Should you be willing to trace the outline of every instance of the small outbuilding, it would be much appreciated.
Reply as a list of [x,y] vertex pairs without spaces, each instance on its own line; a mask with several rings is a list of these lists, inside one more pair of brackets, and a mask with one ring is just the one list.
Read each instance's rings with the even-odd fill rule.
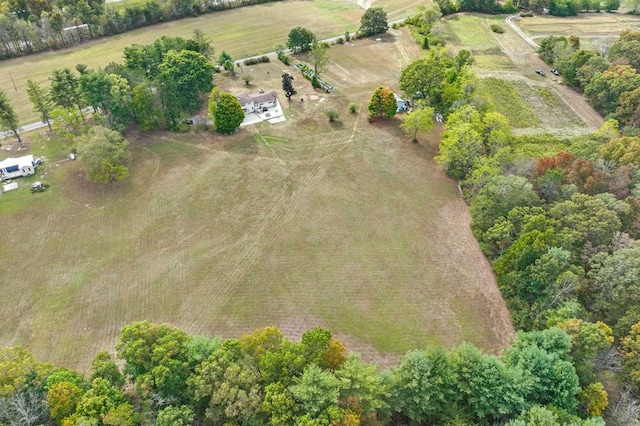
[[26,156],[15,158],[10,157],[0,162],[0,180],[7,180],[16,177],[27,176],[35,174],[35,167],[42,162],[38,159],[34,160],[33,155],[26,155]]
[[394,97],[396,101],[397,107],[397,112],[406,112],[410,106],[408,101],[405,100],[398,95],[394,93]]

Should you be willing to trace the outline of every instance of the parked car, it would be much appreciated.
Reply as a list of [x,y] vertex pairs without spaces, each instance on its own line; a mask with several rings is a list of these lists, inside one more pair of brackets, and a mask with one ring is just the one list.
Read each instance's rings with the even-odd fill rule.
[[546,73],[542,70],[535,70],[535,73],[539,74],[541,76],[545,77],[546,75]]
[[559,71],[556,69],[550,69],[550,72],[555,75],[558,76],[560,75]]

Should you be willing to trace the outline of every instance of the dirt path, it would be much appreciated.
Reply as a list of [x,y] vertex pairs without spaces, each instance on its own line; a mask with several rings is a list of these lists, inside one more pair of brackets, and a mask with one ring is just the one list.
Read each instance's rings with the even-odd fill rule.
[[[599,128],[605,120],[591,107],[582,95],[556,81],[551,77],[538,77],[533,71],[539,69],[548,70],[548,65],[537,55],[533,45],[537,45],[517,27],[517,18],[509,17],[508,20],[509,28],[506,28],[504,33],[499,35],[493,35],[501,49],[509,58],[518,72],[527,79],[542,79],[546,86],[555,92],[581,120],[585,122],[591,130],[595,130]],[[480,75],[485,75],[481,71]]]

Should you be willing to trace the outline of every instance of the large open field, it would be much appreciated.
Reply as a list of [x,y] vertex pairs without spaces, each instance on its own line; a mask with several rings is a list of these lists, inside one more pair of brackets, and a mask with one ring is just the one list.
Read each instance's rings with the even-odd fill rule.
[[[413,145],[398,132],[398,121],[367,123],[364,107],[373,88],[380,84],[396,85],[400,69],[419,53],[404,29],[377,41],[363,40],[329,49],[333,60],[324,76],[339,89],[331,95],[314,92],[302,77],[295,80],[299,94],[286,112],[287,122],[275,125],[264,123],[226,138],[206,133],[131,135],[131,178],[121,186],[105,187],[88,182],[78,161],[58,161],[63,150],[45,143],[32,149],[49,155],[44,179],[53,185],[46,193],[31,195],[26,190],[1,195],[0,302],[0,345],[23,344],[42,358],[85,369],[97,350],[112,350],[119,328],[130,321],[144,319],[172,324],[196,334],[235,336],[269,324],[279,325],[290,338],[298,338],[305,329],[318,325],[332,329],[353,350],[382,363],[394,362],[403,351],[436,343],[451,347],[466,339],[493,353],[502,350],[513,330],[488,264],[470,233],[468,212],[455,184],[438,171],[432,159],[438,142],[438,130]],[[274,62],[250,68],[255,77],[253,88],[279,89],[282,64]],[[245,90],[240,78],[220,77],[218,84],[231,91]],[[341,113],[341,121],[331,126],[323,113],[332,107]],[[361,103],[359,114],[347,113],[348,102]]]

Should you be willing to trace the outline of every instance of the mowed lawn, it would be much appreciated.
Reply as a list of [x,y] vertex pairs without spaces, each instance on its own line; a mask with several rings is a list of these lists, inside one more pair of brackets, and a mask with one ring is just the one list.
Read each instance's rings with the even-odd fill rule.
[[[331,62],[325,76],[338,90],[329,95],[314,90],[298,75],[294,82],[299,93],[286,108],[287,122],[274,125],[263,123],[227,137],[204,133],[129,135],[131,143],[130,179],[122,185],[106,187],[88,182],[79,161],[48,159],[45,180],[53,185],[47,192],[32,195],[25,190],[0,196],[1,244],[0,287],[1,345],[22,344],[41,358],[86,370],[93,355],[101,350],[113,350],[120,327],[131,321],[144,319],[172,324],[193,333],[233,337],[273,323],[295,340],[309,327],[328,327],[352,350],[387,365],[407,350],[438,343],[450,348],[466,340],[494,353],[502,350],[513,330],[489,266],[470,233],[468,211],[455,185],[432,162],[438,140],[438,128],[414,145],[398,131],[399,119],[369,123],[366,119],[366,102],[377,84],[394,85],[405,60],[419,53],[404,29],[380,41],[364,40],[330,49]],[[250,68],[255,77],[251,91],[261,88],[280,91],[278,76],[285,66],[274,62]],[[240,77],[220,76],[219,86],[235,92],[246,89]],[[341,114],[339,123],[329,124],[323,112],[333,108]],[[347,113],[349,101],[361,104],[358,114]],[[376,77],[370,70],[384,62]]]

